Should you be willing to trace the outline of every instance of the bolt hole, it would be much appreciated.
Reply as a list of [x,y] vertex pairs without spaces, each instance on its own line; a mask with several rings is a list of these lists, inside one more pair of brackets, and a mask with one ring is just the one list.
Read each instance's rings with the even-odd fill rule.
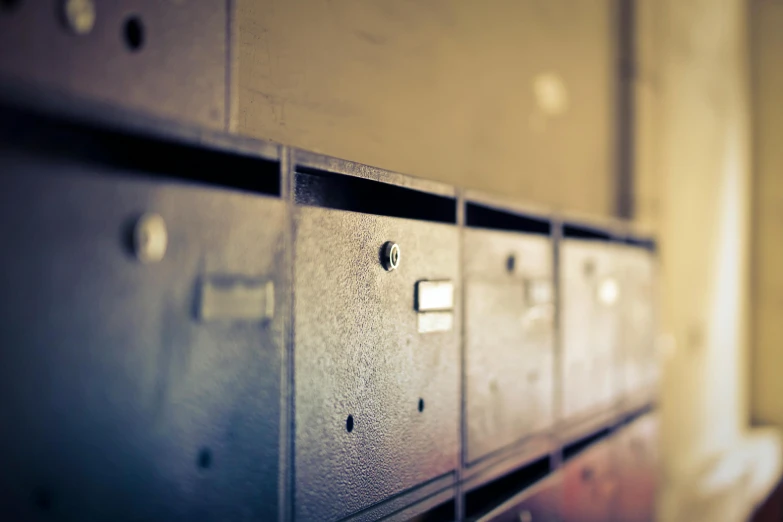
[[418,410],[419,412],[423,412],[424,408],[424,402],[423,398],[420,398],[418,402]]
[[515,270],[516,263],[516,259],[514,254],[511,254],[507,257],[506,262],[506,269],[509,273],[513,273]]
[[21,0],[0,0],[0,10],[9,12],[15,10],[21,4]]
[[47,489],[43,488],[39,488],[34,491],[32,496],[33,502],[36,507],[42,511],[50,511],[52,507],[52,498],[51,494]]
[[212,462],[212,454],[210,448],[204,448],[199,452],[198,459],[198,467],[201,469],[210,469]]
[[124,34],[125,42],[129,50],[133,52],[139,51],[142,47],[144,43],[144,27],[140,19],[140,18],[133,16],[126,20],[124,28]]
[[346,429],[349,433],[353,431],[354,427],[354,421],[353,416],[349,414],[346,421]]

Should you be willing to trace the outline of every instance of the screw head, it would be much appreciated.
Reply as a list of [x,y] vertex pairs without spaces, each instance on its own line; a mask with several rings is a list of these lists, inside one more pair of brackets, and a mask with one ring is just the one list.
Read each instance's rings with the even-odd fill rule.
[[395,270],[399,265],[401,257],[401,251],[399,245],[391,241],[387,241],[383,246],[381,252],[381,258],[382,264],[387,271]]
[[64,0],[62,5],[63,17],[66,25],[75,35],[85,35],[92,31],[95,24],[96,16],[96,8],[93,0]]
[[134,252],[138,260],[144,263],[153,263],[161,261],[165,255],[167,244],[167,232],[165,222],[161,216],[157,214],[144,214],[139,218],[134,227],[133,234],[133,242]]
[[524,511],[520,512],[518,517],[519,521],[520,522],[532,522],[533,518],[531,512],[527,510],[522,510]]

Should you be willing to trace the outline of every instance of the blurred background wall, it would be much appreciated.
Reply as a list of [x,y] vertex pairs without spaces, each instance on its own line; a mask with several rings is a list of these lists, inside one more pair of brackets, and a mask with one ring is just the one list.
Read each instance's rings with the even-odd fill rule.
[[413,175],[505,194],[564,209],[608,215],[614,211],[614,145],[615,87],[614,2],[610,0],[494,0],[488,3],[471,0],[238,0],[239,46],[237,127],[238,131]]

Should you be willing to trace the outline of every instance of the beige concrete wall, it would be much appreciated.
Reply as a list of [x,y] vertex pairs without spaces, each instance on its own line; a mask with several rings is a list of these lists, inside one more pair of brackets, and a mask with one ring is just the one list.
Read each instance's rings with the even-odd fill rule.
[[520,197],[531,201],[584,212],[611,214],[613,205],[613,100],[614,76],[612,0],[238,0],[238,131],[418,176]]
[[754,348],[751,366],[751,413],[753,421],[783,425],[783,0],[750,0],[751,63],[754,143],[753,151],[754,173],[754,222],[752,322],[754,334]]

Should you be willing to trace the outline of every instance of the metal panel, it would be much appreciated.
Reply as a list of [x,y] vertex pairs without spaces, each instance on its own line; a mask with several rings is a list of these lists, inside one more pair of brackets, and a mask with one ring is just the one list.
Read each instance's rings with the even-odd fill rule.
[[622,313],[623,375],[626,385],[625,389],[627,393],[651,390],[657,387],[658,375],[658,365],[655,344],[656,323],[654,286],[655,282],[655,258],[651,252],[642,248],[624,247],[620,253],[624,269],[624,286]]
[[[0,520],[274,520],[278,513],[279,428],[283,314],[260,316],[226,294],[210,305],[220,313],[203,322],[198,297],[206,281],[229,281],[229,285],[272,286],[276,308],[285,311],[288,293],[282,273],[284,202],[270,198],[165,181],[51,159],[26,157],[7,150],[0,152],[0,236],[7,249],[2,261],[2,296],[0,302],[0,408],[3,427],[0,431]],[[139,215],[158,215],[162,222],[137,229]]]
[[562,311],[563,417],[567,419],[590,414],[595,411],[610,406],[621,395],[623,388],[620,360],[620,316],[622,292],[622,267],[618,259],[617,246],[610,243],[571,239],[564,239],[561,248],[561,295]]
[[[226,124],[227,76],[227,43],[228,9],[226,0],[190,0],[186,2],[153,0],[100,2],[96,0],[63,0],[55,2],[30,1],[6,2],[10,6],[0,8],[0,76],[12,80],[71,92],[92,98],[216,128],[224,128]],[[72,5],[72,21],[84,29],[89,29],[91,6],[95,21],[87,34],[79,34],[69,23],[65,8]]]
[[[297,520],[336,520],[451,471],[458,465],[460,303],[455,303],[453,328],[448,332],[418,333],[418,313],[414,306],[416,282],[451,280],[459,293],[458,230],[455,226],[302,206],[296,210],[294,308],[296,434],[295,439],[295,507]],[[386,241],[396,242],[402,251],[400,265],[390,272],[383,267],[379,254]]]
[[466,229],[464,233],[465,273],[465,350],[467,450],[467,461],[471,462],[520,440],[526,436],[551,426],[553,419],[553,338],[552,245],[548,237],[487,230]]

